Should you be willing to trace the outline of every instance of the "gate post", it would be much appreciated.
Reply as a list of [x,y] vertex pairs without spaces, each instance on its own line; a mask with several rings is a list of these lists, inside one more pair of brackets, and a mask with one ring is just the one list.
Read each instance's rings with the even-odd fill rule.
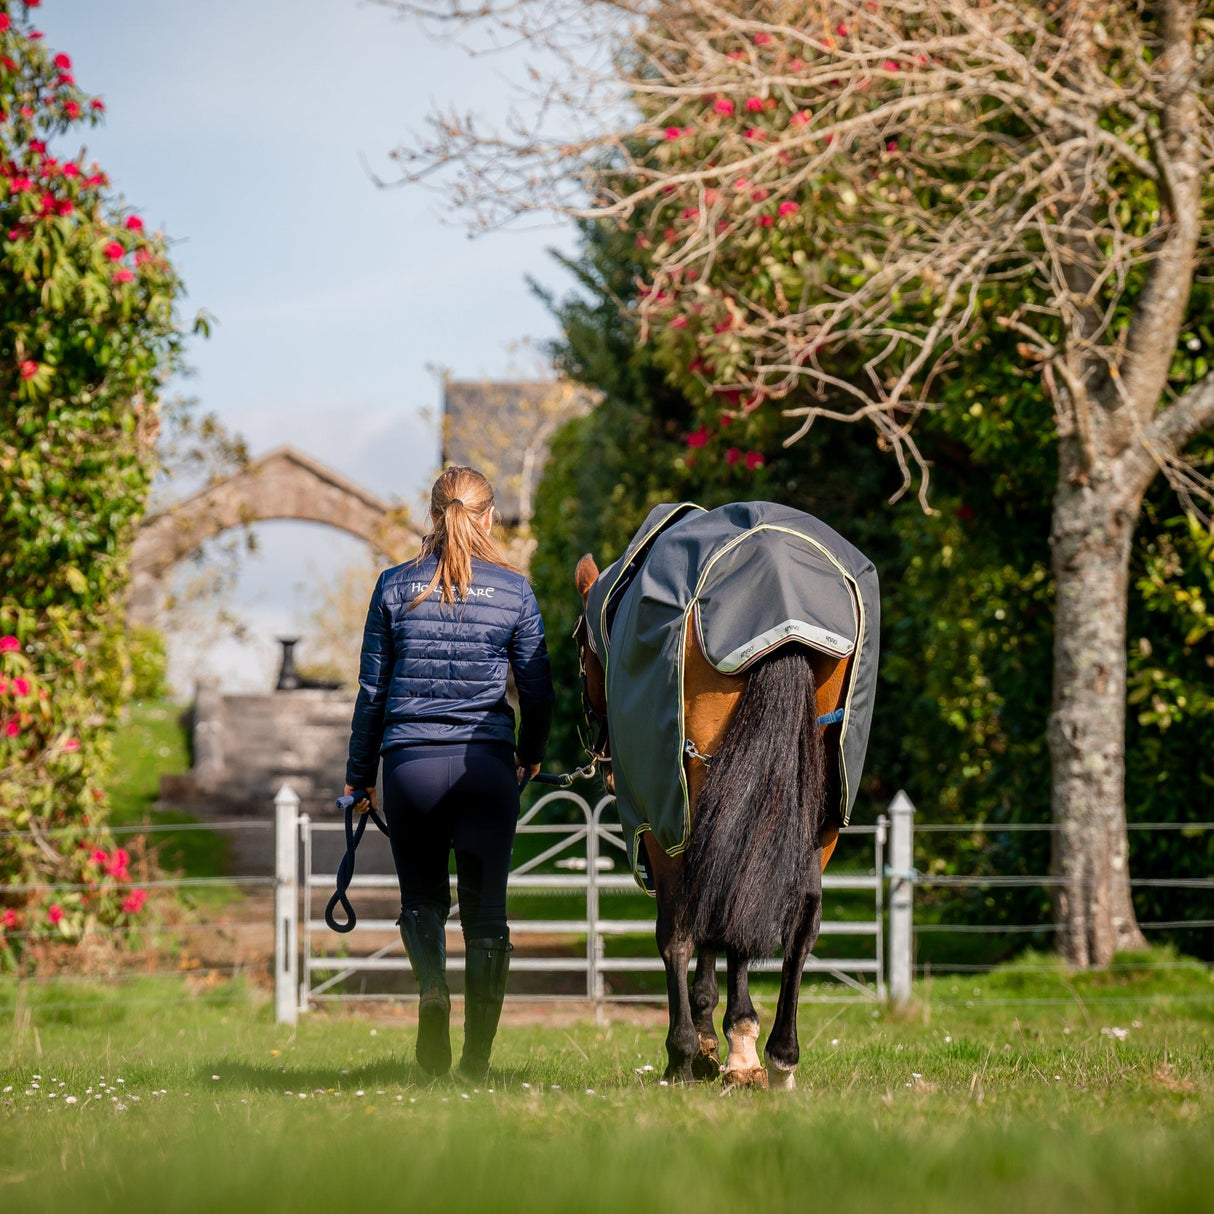
[[896,1007],[904,1005],[910,1000],[913,974],[912,936],[913,932],[913,892],[915,877],[913,862],[913,822],[915,807],[905,792],[900,789],[889,806],[890,829],[889,864],[885,871],[890,883],[889,918],[889,992]]
[[275,1018],[278,1023],[295,1024],[297,1019],[298,999],[298,833],[300,798],[288,784],[283,783],[275,797],[276,846],[275,897]]

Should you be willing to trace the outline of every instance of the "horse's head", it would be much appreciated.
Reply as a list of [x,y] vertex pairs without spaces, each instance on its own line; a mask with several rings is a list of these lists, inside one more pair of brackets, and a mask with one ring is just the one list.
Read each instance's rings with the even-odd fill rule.
[[614,792],[614,783],[611,769],[604,668],[602,662],[591,646],[585,612],[588,593],[600,574],[592,554],[585,554],[578,562],[575,572],[575,585],[582,600],[584,609],[574,632],[574,638],[577,645],[584,711],[592,739],[588,747],[590,756],[603,764],[603,777],[608,792]]

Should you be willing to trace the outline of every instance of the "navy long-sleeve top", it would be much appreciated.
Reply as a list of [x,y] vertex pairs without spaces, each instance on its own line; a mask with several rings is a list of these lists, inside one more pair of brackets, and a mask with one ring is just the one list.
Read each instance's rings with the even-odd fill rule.
[[[451,605],[442,603],[438,589],[411,610],[406,609],[435,573],[436,557],[424,556],[385,571],[378,580],[369,605],[361,653],[359,689],[353,716],[346,783],[354,788],[374,786],[381,752],[399,746],[455,742],[497,742],[512,745],[524,765],[542,762],[549,729],[554,695],[541,615],[532,590],[523,574],[474,558],[468,597]],[[514,712],[506,697],[508,672],[513,671],[522,717],[516,739]]]

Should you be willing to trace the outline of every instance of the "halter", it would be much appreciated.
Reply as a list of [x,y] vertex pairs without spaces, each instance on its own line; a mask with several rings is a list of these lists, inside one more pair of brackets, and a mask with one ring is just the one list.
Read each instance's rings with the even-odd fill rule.
[[590,698],[585,652],[589,644],[589,632],[584,613],[579,619],[572,636],[575,641],[578,657],[580,686],[583,715],[596,734],[593,744],[584,743],[584,748],[592,763],[611,764],[607,712],[595,707]]

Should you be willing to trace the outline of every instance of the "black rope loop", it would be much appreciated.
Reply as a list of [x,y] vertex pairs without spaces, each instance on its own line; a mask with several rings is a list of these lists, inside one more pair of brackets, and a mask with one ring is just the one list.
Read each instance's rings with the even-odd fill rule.
[[[351,794],[337,799],[336,806],[345,812],[345,828],[346,850],[336,873],[336,890],[326,906],[324,917],[326,923],[331,930],[343,934],[351,932],[357,924],[357,916],[346,892],[354,876],[356,851],[366,829],[368,820],[372,821],[385,836],[389,835],[388,826],[374,807],[359,815],[360,819],[356,829],[353,822],[356,804],[367,799],[367,790],[360,789]],[[348,918],[344,924],[337,920],[335,911],[339,903]]]

